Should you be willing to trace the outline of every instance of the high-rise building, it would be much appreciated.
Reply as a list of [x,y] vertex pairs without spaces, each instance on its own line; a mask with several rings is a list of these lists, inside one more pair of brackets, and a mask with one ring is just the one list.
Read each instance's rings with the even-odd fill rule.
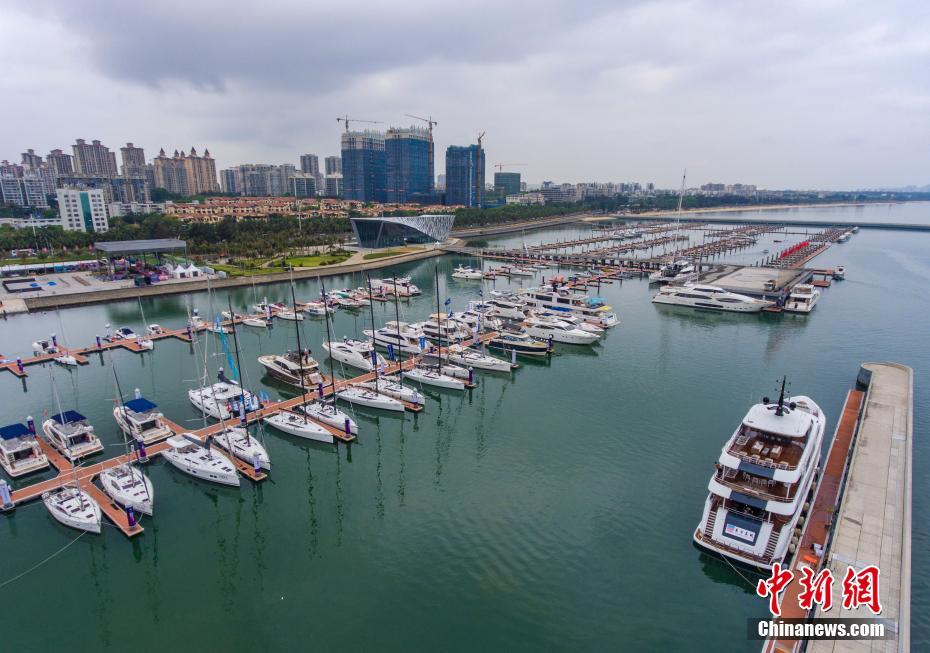
[[323,184],[323,176],[320,171],[318,155],[313,154],[305,154],[300,157],[300,172],[313,175],[315,181],[315,185],[318,190],[322,188]]
[[463,205],[469,207],[480,207],[482,203],[482,197],[484,189],[485,169],[484,150],[477,145],[468,146],[448,146],[446,153],[446,204],[455,205]]
[[384,133],[372,130],[359,131],[343,132],[341,139],[343,174],[343,197],[347,199],[368,202],[385,202],[386,192],[386,161]]
[[143,148],[139,147],[135,147],[133,143],[129,142],[125,147],[120,148],[122,167],[122,174],[125,176],[144,176],[146,163]]
[[495,191],[503,192],[504,195],[514,195],[519,194],[521,187],[521,177],[520,173],[512,172],[495,172],[494,177],[494,185]]
[[222,192],[227,193],[233,193],[238,194],[242,192],[241,174],[239,168],[232,168],[221,170],[219,174],[220,178],[220,187]]
[[337,198],[343,197],[343,177],[341,173],[333,173],[327,175],[325,179],[325,185],[324,194],[326,197]]
[[66,230],[92,232],[104,232],[108,230],[108,214],[103,191],[99,189],[82,190],[61,188],[56,191],[62,228]]
[[342,174],[342,161],[340,157],[336,156],[329,156],[324,159],[325,167],[325,175]]
[[431,135],[427,129],[418,127],[396,128],[391,127],[385,135],[386,169],[386,201],[402,203],[407,201],[414,195],[426,196],[433,192],[433,145]]
[[19,178],[11,174],[0,174],[0,199],[5,204],[9,204],[22,207],[26,206],[22,186]]
[[290,178],[296,175],[296,168],[294,165],[285,163],[278,166],[274,166],[271,173],[269,194],[273,196],[283,196],[289,192]]
[[272,182],[271,178],[276,166],[265,164],[243,164],[238,167],[239,192],[244,196],[258,197],[269,196],[271,193]]
[[219,188],[216,175],[215,160],[210,156],[209,149],[205,150],[203,156],[198,156],[196,150],[192,147],[189,154],[175,150],[174,155],[170,157],[166,156],[164,149],[160,150],[159,156],[153,159],[153,166],[155,186],[183,196],[190,196],[205,193],[217,192]]
[[22,164],[25,168],[36,170],[42,166],[43,161],[41,155],[36,155],[34,149],[28,149],[27,151],[21,154]]
[[77,139],[76,143],[72,146],[74,171],[79,174],[113,177],[118,175],[115,154],[111,151],[98,140],[94,140],[88,145],[84,139]]
[[316,176],[310,172],[300,172],[295,174],[289,178],[289,185],[288,192],[296,198],[308,198],[317,196]]
[[73,173],[72,156],[64,153],[59,149],[54,149],[46,157],[47,164],[52,170],[55,176],[69,175]]
[[48,208],[47,195],[47,186],[44,177],[38,172],[30,169],[25,172],[22,177],[6,174],[0,174],[0,202],[21,207]]
[[444,191],[446,186],[446,174],[438,174],[437,176],[436,189]]

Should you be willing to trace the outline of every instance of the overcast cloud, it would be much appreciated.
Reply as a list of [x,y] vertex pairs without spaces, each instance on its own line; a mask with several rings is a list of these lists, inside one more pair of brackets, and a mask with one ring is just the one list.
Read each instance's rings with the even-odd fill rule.
[[56,146],[68,151],[75,138],[100,139],[114,150],[131,140],[154,156],[157,150],[208,146],[222,168],[244,162],[297,163],[300,153],[338,154],[340,125],[334,119],[342,113],[399,126],[410,124],[405,112],[436,118],[437,172],[442,172],[445,146],[471,143],[482,130],[489,163],[527,162],[518,169],[529,181],[653,181],[671,188],[687,166],[691,185],[712,181],[754,183],[767,188],[849,188],[930,183],[930,3],[925,1],[868,3],[825,0],[768,3],[703,0],[679,2],[514,2],[477,0],[452,2],[327,2],[288,0],[243,3],[215,0],[143,2],[112,0],[0,1],[0,98],[0,158],[16,159],[29,146],[43,155]]

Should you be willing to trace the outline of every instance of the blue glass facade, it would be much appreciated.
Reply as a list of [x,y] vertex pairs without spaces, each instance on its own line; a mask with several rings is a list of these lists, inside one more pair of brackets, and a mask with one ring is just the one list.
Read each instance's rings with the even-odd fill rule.
[[362,132],[350,132],[342,134],[343,196],[346,199],[368,202],[386,202],[386,159],[384,135],[380,132],[366,130]]
[[479,149],[477,145],[468,146],[450,146],[446,152],[446,204],[473,207],[480,206],[484,189],[485,177],[485,163],[483,149]]
[[416,198],[431,195],[433,188],[433,143],[427,130],[415,128],[409,129],[392,129],[387,132],[385,139],[386,161],[386,201],[400,203],[412,201]]

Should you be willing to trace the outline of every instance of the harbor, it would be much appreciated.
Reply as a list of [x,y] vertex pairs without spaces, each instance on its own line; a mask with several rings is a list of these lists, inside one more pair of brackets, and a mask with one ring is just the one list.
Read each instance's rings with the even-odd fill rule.
[[[739,315],[653,305],[656,289],[635,265],[558,265],[523,275],[474,280],[452,278],[456,266],[494,267],[540,260],[480,260],[468,251],[395,266],[389,274],[409,276],[423,294],[354,311],[335,310],[331,339],[355,338],[396,318],[415,323],[437,312],[435,266],[439,264],[438,294],[453,311],[562,277],[578,291],[601,297],[621,319],[592,346],[555,344],[551,356],[521,357],[512,373],[476,372],[473,390],[426,389],[421,412],[391,413],[345,407],[360,426],[349,446],[315,443],[265,429],[264,442],[274,466],[263,478],[229,489],[184,476],[161,460],[158,443],[148,447],[146,471],[157,493],[155,516],[141,518],[133,535],[108,516],[101,536],[85,535],[57,555],[77,534],[51,520],[40,502],[25,497],[75,477],[65,460],[45,473],[9,480],[18,508],[0,518],[2,583],[52,555],[49,561],[5,588],[14,597],[7,616],[18,620],[43,609],[36,588],[60,578],[65,601],[87,601],[87,618],[69,615],[31,641],[41,649],[69,640],[78,647],[118,648],[127,637],[151,638],[189,586],[211,598],[202,617],[225,625],[217,633],[181,628],[192,645],[238,650],[243,645],[232,623],[252,618],[254,605],[265,605],[262,639],[276,649],[302,645],[287,623],[344,604],[369,622],[354,630],[321,619],[312,625],[314,642],[336,648],[431,646],[443,649],[475,619],[486,625],[463,646],[611,649],[623,641],[642,648],[686,649],[697,634],[716,650],[759,650],[762,643],[745,640],[746,619],[765,616],[765,604],[737,570],[692,546],[712,463],[746,409],[787,375],[793,391],[815,397],[828,419],[823,461],[830,467],[829,444],[865,406],[851,408],[849,390],[863,360],[894,360],[910,365],[918,378],[930,369],[918,327],[905,321],[924,271],[908,279],[901,270],[921,270],[922,242],[906,232],[864,230],[794,268],[753,264],[810,236],[802,232],[773,245],[782,232],[755,233],[758,243],[707,256],[704,281],[747,292],[776,276],[780,288],[820,279],[843,265],[847,279],[830,283],[812,314]],[[145,332],[137,300],[12,316],[0,325],[4,424],[55,411],[49,380],[54,377],[63,405],[89,417],[106,451],[76,468],[81,484],[89,487],[102,466],[127,461],[113,417],[115,366],[125,396],[136,388],[163,411],[174,432],[207,433],[185,394],[202,374],[204,343],[210,343],[209,367],[229,366],[214,334],[184,326],[194,308],[210,317],[229,303],[243,313],[258,300],[290,302],[290,283],[142,299],[146,321],[166,327],[151,352],[103,341],[106,324]],[[325,321],[309,316],[298,324],[277,318],[269,329],[237,328],[246,388],[270,397],[249,422],[315,398],[263,375],[257,356],[296,348],[295,330],[328,375]],[[492,239],[493,248],[552,255],[533,246],[583,239],[592,229],[573,225]],[[914,583],[926,569],[925,533],[920,524],[927,481],[914,474]],[[80,364],[65,368],[31,353],[30,342],[54,333]],[[844,514],[874,511],[847,480]],[[293,283],[300,302],[320,296],[319,281],[299,279]],[[337,388],[371,377],[336,366]],[[358,287],[364,275],[327,278],[326,288]],[[678,598],[666,584],[671,573],[691,590]],[[414,618],[415,634],[393,632],[389,624]],[[834,562],[868,557],[836,545]],[[928,635],[926,625],[914,618],[912,647]],[[917,392],[912,421],[926,420],[926,404]],[[892,587],[894,562],[881,559],[882,581]],[[842,518],[834,541],[845,542],[854,523]],[[732,239],[748,232],[737,222],[716,235]],[[649,271],[686,243],[668,243]],[[657,614],[675,621],[676,629],[657,627]],[[927,598],[914,590],[914,615]],[[892,399],[874,389],[873,400],[886,405]],[[9,643],[26,646],[26,637],[13,632]],[[690,246],[703,245],[704,231],[691,236]],[[915,460],[926,454],[915,440]],[[862,479],[863,489],[882,479]]]

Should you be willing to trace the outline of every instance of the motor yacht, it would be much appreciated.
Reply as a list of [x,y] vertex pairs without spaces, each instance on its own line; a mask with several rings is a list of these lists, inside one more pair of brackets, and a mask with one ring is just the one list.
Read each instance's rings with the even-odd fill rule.
[[473,349],[457,344],[453,344],[447,348],[446,353],[447,360],[462,366],[491,371],[509,372],[516,366],[508,361],[483,354]]
[[660,289],[653,299],[653,303],[683,306],[699,309],[735,312],[756,313],[767,307],[772,306],[774,302],[755,298],[745,295],[729,292],[719,287],[700,284],[686,284],[684,285],[667,285]]
[[499,297],[494,297],[484,302],[484,306],[494,310],[492,315],[509,320],[523,321],[526,317],[525,311],[527,307],[526,303],[519,299],[506,299]]
[[264,446],[244,428],[236,426],[228,426],[213,436],[213,441],[227,452],[251,466],[257,466],[269,472],[271,468],[270,458]]
[[312,388],[325,380],[319,369],[319,364],[311,355],[309,350],[304,350],[303,355],[295,350],[289,350],[283,355],[264,355],[257,358],[259,362],[270,376],[291,386]]
[[421,291],[416,285],[412,284],[409,277],[404,277],[400,278],[385,278],[373,283],[373,290],[376,285],[384,292],[395,294],[400,297],[407,297],[420,295]]
[[474,335],[476,328],[479,333],[483,331],[492,331],[498,329],[502,326],[502,321],[494,316],[475,310],[470,307],[468,311],[462,311],[453,313],[450,319],[464,326],[470,332]]
[[238,415],[238,409],[243,399],[247,410],[253,410],[258,407],[258,402],[256,397],[248,391],[244,391],[235,381],[221,380],[209,386],[190,389],[188,393],[189,399],[194,406],[207,415],[218,420],[226,420],[233,416],[234,412]]
[[456,279],[473,280],[479,280],[483,279],[483,272],[472,267],[461,265],[456,267],[451,276]]
[[834,280],[844,280],[846,272],[844,266],[836,266],[833,271],[833,275],[832,276]]
[[0,464],[9,476],[15,478],[33,472],[45,469],[49,466],[48,458],[43,452],[33,429],[20,423],[16,423],[0,427]]
[[147,445],[157,442],[173,434],[165,423],[163,414],[154,403],[138,395],[138,397],[114,407],[113,412],[114,418],[122,432],[137,441]]
[[523,290],[520,297],[530,308],[571,313],[600,327],[609,327],[619,325],[619,319],[610,306],[605,304],[603,298],[577,293],[567,288],[558,288],[540,287]]
[[428,319],[422,322],[411,324],[411,328],[419,330],[432,342],[439,342],[440,340],[445,344],[451,342],[458,342],[471,338],[472,334],[470,330],[464,327],[458,322],[441,314],[431,314]]
[[820,290],[811,284],[797,284],[792,289],[783,307],[784,311],[807,314],[811,312],[820,298],[821,294]]
[[43,423],[42,429],[49,443],[72,462],[89,455],[102,451],[104,447],[94,432],[94,428],[88,422],[86,417],[73,410],[70,410],[54,415]]
[[99,504],[86,492],[74,485],[67,485],[56,490],[44,492],[42,498],[44,504],[54,519],[66,526],[80,530],[99,534],[101,530],[101,510]]
[[555,320],[564,322],[584,331],[599,335],[605,333],[606,329],[590,322],[588,322],[566,310],[551,308],[553,309],[538,309],[532,311],[532,316],[545,320]]
[[154,492],[151,482],[139,469],[128,464],[123,464],[105,469],[99,475],[100,484],[106,494],[118,504],[124,507],[130,507],[136,512],[148,515],[153,514],[154,500]]
[[374,340],[376,345],[386,349],[389,344],[396,350],[406,353],[419,354],[426,343],[426,336],[422,331],[407,323],[395,321],[388,321],[385,326],[374,331],[368,330],[363,330],[364,335]]
[[501,267],[501,271],[505,274],[511,276],[517,276],[532,277],[537,274],[537,270],[533,268],[517,265],[509,266],[505,265]]
[[302,321],[305,319],[303,314],[287,308],[284,308],[279,310],[274,314],[280,319],[292,321]]
[[129,340],[133,340],[137,339],[137,335],[131,328],[127,327],[121,327],[112,333],[110,337],[110,341]]
[[33,353],[37,355],[56,354],[60,351],[59,347],[52,340],[39,340],[32,343],[32,347]]
[[570,344],[588,345],[600,340],[598,335],[581,329],[560,320],[555,320],[533,316],[526,319],[524,325],[528,335],[546,341],[551,340],[555,342]]
[[331,432],[309,417],[286,411],[282,411],[263,417],[263,422],[278,430],[293,436],[325,443],[334,443],[334,437]]
[[[331,357],[335,360],[355,368],[369,372],[373,370],[372,359],[372,353],[374,349],[374,343],[370,340],[363,341],[347,338],[340,342],[323,343],[323,347],[329,351]],[[375,354],[378,367],[386,366],[386,362],[381,354]]]
[[218,450],[214,450],[199,437],[191,433],[185,433],[171,437],[166,442],[169,447],[161,453],[168,462],[181,471],[197,478],[231,486],[239,486],[240,478],[233,464],[227,456]]
[[493,338],[487,342],[488,348],[500,350],[506,353],[515,352],[519,355],[544,356],[551,351],[547,342],[540,341],[533,338],[520,328],[508,324]]
[[146,331],[147,335],[159,335],[167,333],[167,329],[158,324],[148,324]]
[[649,275],[649,283],[682,283],[691,282],[697,280],[698,274],[694,265],[689,261],[685,259],[680,259],[668,264],[660,266],[660,269]]
[[775,563],[783,563],[799,542],[796,528],[816,482],[826,419],[818,405],[808,396],[785,397],[784,381],[779,399],[773,402],[766,398],[752,406],[723,448],[708,486],[709,492],[700,522],[692,537],[697,545],[727,558],[757,569],[770,570]]

